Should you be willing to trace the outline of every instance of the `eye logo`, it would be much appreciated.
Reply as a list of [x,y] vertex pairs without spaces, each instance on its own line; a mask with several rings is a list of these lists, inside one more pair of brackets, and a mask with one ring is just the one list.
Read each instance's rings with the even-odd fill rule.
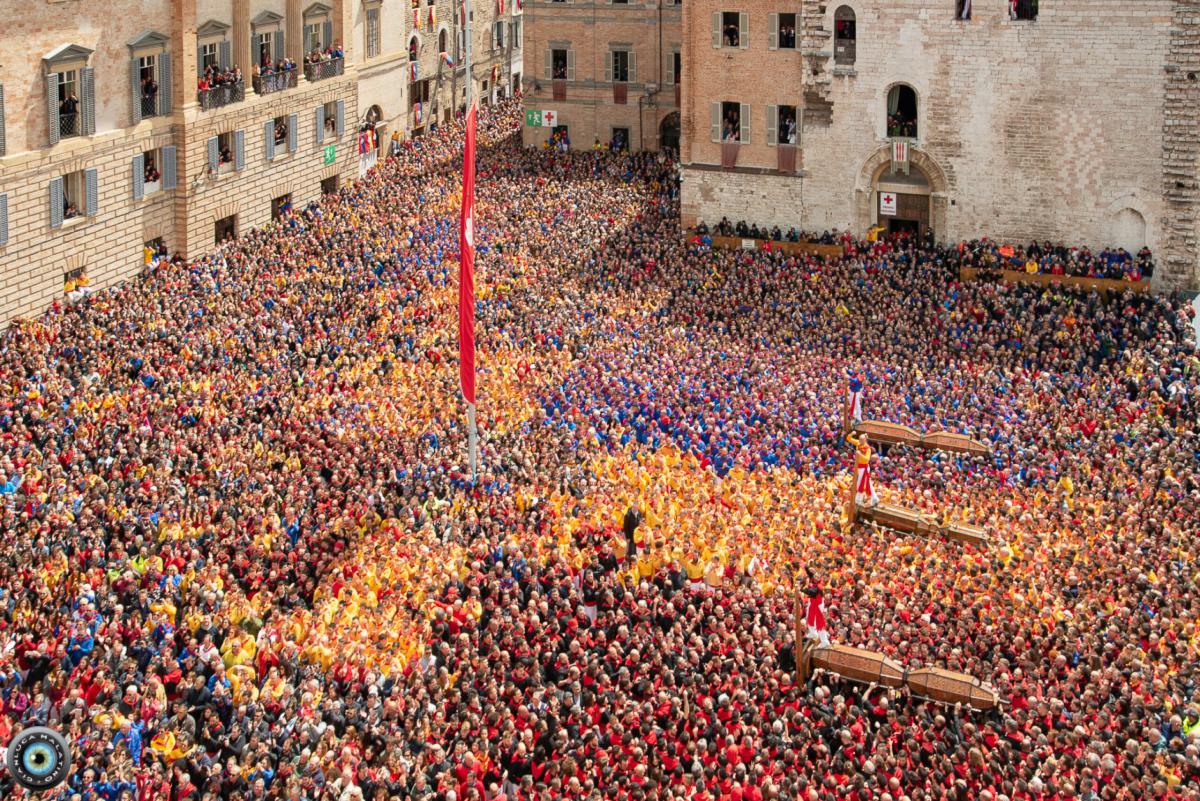
[[69,746],[65,738],[54,730],[43,727],[32,727],[19,732],[9,744],[6,760],[6,767],[17,783],[28,790],[43,791],[53,788],[66,779],[70,768],[71,758]]

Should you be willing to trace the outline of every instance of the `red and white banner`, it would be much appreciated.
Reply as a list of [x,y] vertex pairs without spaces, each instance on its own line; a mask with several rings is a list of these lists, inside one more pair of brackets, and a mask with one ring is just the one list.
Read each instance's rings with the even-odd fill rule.
[[895,216],[897,212],[897,194],[885,191],[880,193],[880,214],[886,216]]
[[460,383],[463,397],[470,406],[475,404],[474,260],[474,244],[473,221],[475,172],[477,104],[472,102],[466,116],[466,132],[464,149],[460,230],[459,313],[459,353]]

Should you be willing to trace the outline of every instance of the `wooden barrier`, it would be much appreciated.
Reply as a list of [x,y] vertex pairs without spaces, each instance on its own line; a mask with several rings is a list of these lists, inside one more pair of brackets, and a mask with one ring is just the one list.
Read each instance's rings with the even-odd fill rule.
[[[826,245],[813,242],[795,242],[720,236],[710,234],[713,249],[742,250],[752,251],[767,249],[763,246],[769,244],[771,251],[780,251],[791,254],[800,253],[817,255],[829,259],[840,258],[843,254],[843,248],[838,245]],[[694,232],[689,232],[689,237],[699,235]]]
[[900,444],[916,447],[985,456],[991,452],[990,446],[965,435],[939,430],[922,435],[910,427],[900,424],[877,420],[865,420],[853,426],[855,432],[866,434],[870,441],[887,445]]
[[1118,292],[1131,291],[1139,293],[1150,292],[1150,280],[1135,282],[1118,279],[1110,279],[1044,274],[1032,274],[1019,270],[997,269],[985,269],[962,266],[960,270],[960,280],[967,281],[979,280],[979,273],[999,274],[1004,282],[1069,286],[1091,291],[1110,292]]

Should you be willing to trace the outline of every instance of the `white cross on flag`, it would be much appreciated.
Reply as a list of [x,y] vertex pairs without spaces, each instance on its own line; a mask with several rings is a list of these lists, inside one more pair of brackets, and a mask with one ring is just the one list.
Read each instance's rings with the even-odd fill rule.
[[897,197],[895,193],[885,192],[880,192],[880,215],[895,216],[897,212]]

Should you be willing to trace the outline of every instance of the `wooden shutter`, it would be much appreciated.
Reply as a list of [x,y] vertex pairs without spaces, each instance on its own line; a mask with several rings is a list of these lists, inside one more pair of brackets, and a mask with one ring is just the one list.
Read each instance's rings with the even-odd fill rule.
[[326,20],[326,21],[322,23],[322,32],[323,48],[329,48],[333,46],[333,26],[331,21]]
[[218,63],[222,70],[230,69],[231,65],[231,42],[227,41],[223,41],[219,43]]
[[749,15],[746,11],[739,14],[739,49],[748,49]]
[[80,70],[81,87],[82,133],[86,135],[91,135],[95,133],[95,91],[94,68],[85,67]]
[[264,157],[266,161],[272,161],[275,155],[274,130],[274,120],[268,120],[264,125]]
[[295,153],[298,148],[298,114],[294,113],[288,116],[288,146],[289,152]]
[[245,166],[245,133],[243,129],[239,129],[234,132],[234,167],[235,171],[242,171]]
[[131,113],[131,125],[137,125],[141,120],[141,97],[140,78],[139,59],[135,57],[130,60],[130,68],[131,86],[130,91]]
[[768,50],[774,50],[778,49],[779,16],[776,12],[768,15]]
[[345,100],[338,100],[336,106],[336,115],[335,128],[337,137],[341,137],[344,131],[344,124]]
[[2,84],[0,84],[0,156],[6,155],[5,126],[4,90]]
[[204,54],[203,46],[197,46],[197,75],[200,76],[204,75],[204,61],[203,52]]
[[721,111],[721,102],[711,102],[711,128],[710,135],[711,141],[717,142],[721,141],[721,130],[722,126]]
[[576,76],[576,55],[574,49],[569,49],[567,52],[567,80],[575,81]]
[[767,105],[767,117],[766,121],[767,127],[766,136],[768,145],[773,145],[777,144],[778,122],[778,106],[774,105]]
[[274,34],[274,48],[276,61],[282,61],[286,56],[284,31],[281,26]]
[[604,82],[612,82],[614,78],[613,73],[614,59],[614,55],[613,51],[607,51],[605,55],[605,65]]
[[0,194],[0,246],[6,245],[8,241],[8,213],[7,194]]
[[712,12],[712,46],[715,48],[721,48],[723,40],[722,21],[722,16],[720,12]]
[[207,139],[207,145],[208,167],[211,172],[216,173],[219,165],[219,138],[215,136]]
[[162,186],[163,190],[172,190],[178,187],[178,169],[177,150],[175,146],[170,145],[162,148]]
[[144,169],[144,154],[137,154],[132,159],[131,167],[132,171],[132,186],[133,198],[136,200],[142,200],[145,194]]
[[544,74],[546,79],[549,80],[554,78],[553,71],[553,55],[552,50],[545,50],[545,67]]
[[740,134],[739,141],[742,143],[747,143],[751,141],[751,106],[748,104],[740,104],[739,115]]
[[628,53],[628,75],[627,79],[631,84],[637,81],[636,73],[636,56],[635,51],[631,49]]
[[59,77],[57,73],[51,73],[45,77],[46,89],[46,98],[48,121],[48,144],[52,146],[60,142],[60,127],[58,93]]
[[161,116],[170,114],[172,107],[172,61],[170,53],[163,53],[158,57],[159,72],[158,111]]
[[49,182],[50,224],[52,229],[56,229],[61,227],[63,223],[64,208],[63,181],[63,177],[56,177]]
[[84,169],[86,203],[87,205],[86,216],[91,217],[97,216],[99,211],[98,196],[98,171],[94,168]]
[[324,139],[325,115],[324,105],[320,105],[316,107],[315,113],[316,135],[316,143],[322,146]]
[[668,85],[674,84],[675,80],[674,71],[674,51],[670,51],[665,54],[664,70],[663,71],[665,82]]

